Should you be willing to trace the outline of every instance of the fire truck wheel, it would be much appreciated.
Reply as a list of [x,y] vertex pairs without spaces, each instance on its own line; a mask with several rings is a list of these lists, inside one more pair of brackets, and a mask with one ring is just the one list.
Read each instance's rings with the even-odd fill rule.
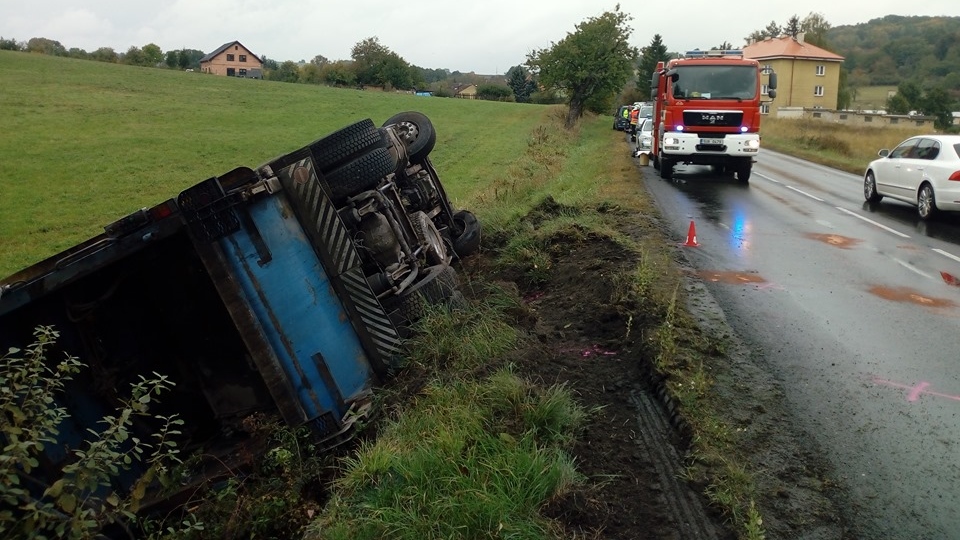
[[736,172],[738,180],[742,183],[747,183],[751,175],[752,163],[748,161],[741,163],[737,166],[737,172]]
[[479,222],[473,213],[465,210],[460,210],[453,215],[455,237],[453,243],[454,252],[461,258],[468,256],[476,252],[479,248],[481,240],[481,230]]
[[396,114],[383,123],[383,127],[394,125],[398,135],[407,147],[410,163],[421,163],[436,145],[436,134],[432,122],[422,113],[411,111]]
[[660,165],[660,175],[662,179],[668,180],[672,179],[673,175],[673,171],[674,163],[671,159],[663,158],[662,157]]
[[383,303],[385,309],[391,313],[395,312],[405,322],[412,322],[422,317],[431,309],[430,305],[442,305],[452,308],[461,308],[465,302],[462,294],[459,290],[459,280],[455,270],[448,265],[442,264],[428,268],[425,275],[418,282],[395,297],[385,299]]
[[655,155],[653,155],[651,159],[652,160],[654,169],[658,171],[660,170],[660,162],[659,158]]
[[309,146],[316,166],[322,173],[351,161],[375,148],[382,147],[386,144],[382,135],[371,119],[365,119],[334,132],[316,141]]
[[348,197],[370,189],[377,185],[383,177],[395,170],[396,164],[394,158],[387,148],[381,147],[373,150],[352,161],[345,164],[325,175],[325,179],[330,189],[331,199],[336,203],[341,202]]

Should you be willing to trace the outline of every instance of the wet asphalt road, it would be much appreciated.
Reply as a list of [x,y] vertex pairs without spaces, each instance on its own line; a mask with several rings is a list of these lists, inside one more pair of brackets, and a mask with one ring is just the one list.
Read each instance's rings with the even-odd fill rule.
[[642,168],[645,183],[680,244],[684,243],[693,220],[699,247],[683,247],[688,258],[724,310],[731,325],[779,379],[801,428],[826,456],[847,496],[839,503],[859,539],[960,539],[960,214],[927,224],[920,222],[913,207],[886,199],[872,209],[862,199],[862,178],[765,150],[759,157],[748,185],[717,175],[708,167],[679,166],[672,181],[661,180],[652,166]]

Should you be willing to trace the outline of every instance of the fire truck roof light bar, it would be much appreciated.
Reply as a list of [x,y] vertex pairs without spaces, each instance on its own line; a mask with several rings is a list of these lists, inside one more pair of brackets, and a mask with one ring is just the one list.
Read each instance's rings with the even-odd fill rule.
[[709,56],[713,57],[728,56],[743,56],[743,50],[710,50],[708,51],[694,50],[692,51],[687,51],[685,55],[687,57],[705,57]]

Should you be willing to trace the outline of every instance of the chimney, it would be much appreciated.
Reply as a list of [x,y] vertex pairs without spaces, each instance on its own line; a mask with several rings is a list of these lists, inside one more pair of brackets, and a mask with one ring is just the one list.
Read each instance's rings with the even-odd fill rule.
[[799,32],[796,37],[797,41],[801,44],[803,44],[805,39],[805,32]]

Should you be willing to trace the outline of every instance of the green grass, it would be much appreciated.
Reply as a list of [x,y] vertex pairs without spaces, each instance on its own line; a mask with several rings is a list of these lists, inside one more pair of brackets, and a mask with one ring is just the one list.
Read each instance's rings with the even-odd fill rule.
[[472,194],[505,176],[505,170],[526,149],[530,128],[548,118],[551,107],[469,100],[458,100],[221,77],[178,71],[133,67],[0,50],[0,117],[5,121],[0,150],[0,276],[5,276],[102,232],[105,225],[140,208],[162,202],[187,187],[240,166],[254,167],[363,118],[371,118],[378,125],[397,112],[414,109],[428,115],[435,124],[439,143],[432,156],[452,200],[459,206],[472,206]]
[[897,90],[897,86],[872,86],[857,88],[855,98],[852,102],[850,108],[857,110],[872,110],[885,109],[889,92]]

